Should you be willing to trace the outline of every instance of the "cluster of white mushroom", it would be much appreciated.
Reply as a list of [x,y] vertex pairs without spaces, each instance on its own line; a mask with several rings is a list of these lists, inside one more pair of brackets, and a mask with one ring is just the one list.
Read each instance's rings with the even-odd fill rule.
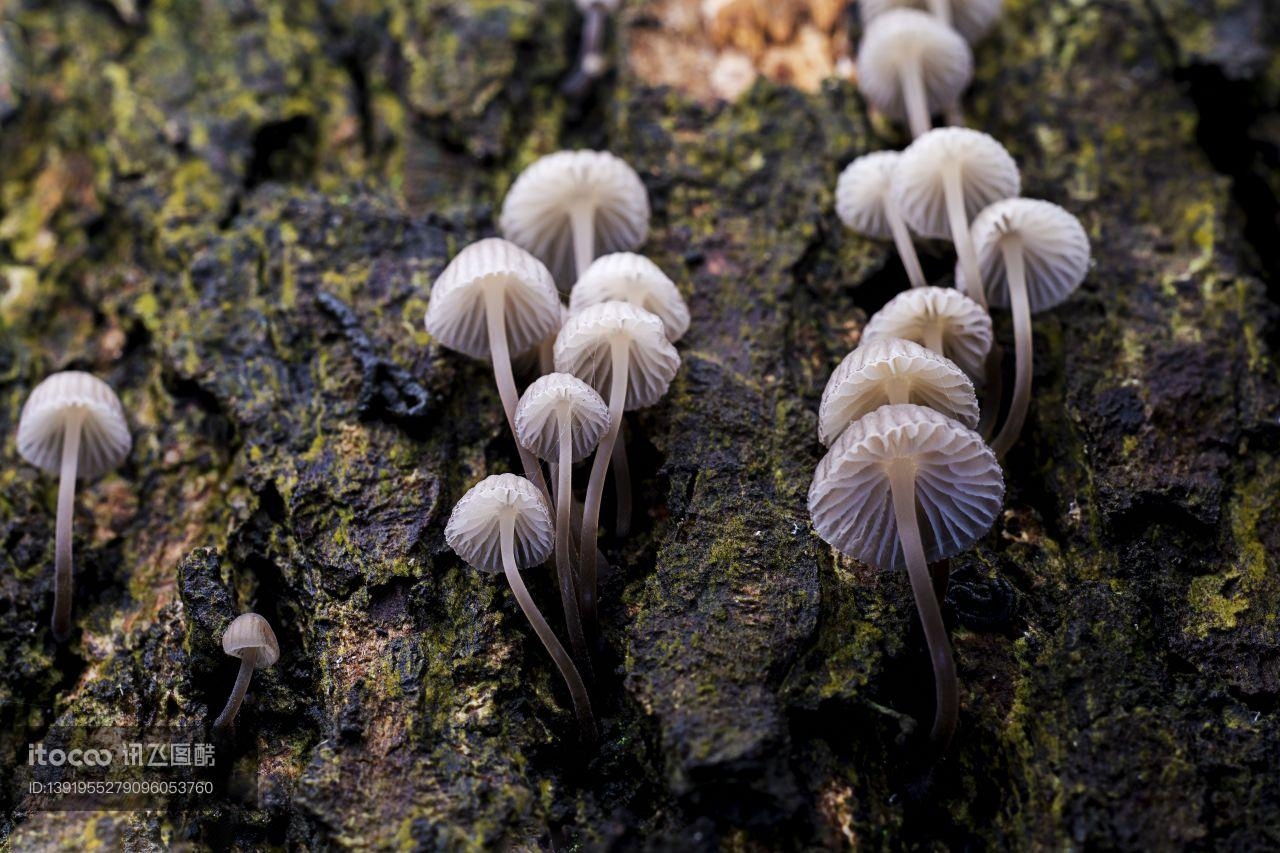
[[[587,634],[596,632],[599,517],[606,475],[612,465],[618,497],[617,535],[625,536],[630,524],[631,491],[625,447],[619,440],[625,411],[652,406],[666,393],[681,361],[673,345],[689,327],[689,312],[674,283],[651,261],[632,252],[648,237],[649,197],[638,175],[622,160],[607,152],[568,151],[545,156],[528,167],[511,186],[499,222],[506,239],[489,238],[463,248],[434,283],[426,319],[427,331],[443,345],[476,358],[490,358],[509,425],[520,453],[525,475],[491,475],[469,490],[455,506],[445,532],[450,547],[469,564],[483,571],[504,573],[518,602],[567,682],[585,738],[594,738],[594,722],[582,671],[591,672]],[[520,570],[544,562],[554,553],[571,655],[565,651],[521,580]],[[542,375],[518,398],[512,357],[539,349]],[[594,453],[579,521],[575,514],[571,466]],[[570,291],[566,307],[555,283]],[[552,489],[539,460],[548,462]]]
[[[849,229],[874,239],[893,239],[911,285],[868,321],[860,344],[830,376],[819,414],[819,438],[831,449],[817,469],[808,500],[818,535],[844,554],[884,568],[906,566],[934,667],[937,708],[931,740],[942,752],[956,726],[958,694],[952,657],[928,563],[966,550],[990,529],[1002,505],[1004,480],[998,462],[1018,438],[1030,401],[1032,362],[1031,314],[1059,305],[1081,284],[1089,266],[1090,246],[1081,223],[1068,212],[1050,202],[1020,198],[1021,178],[1013,158],[995,138],[963,126],[932,129],[932,114],[943,113],[959,123],[958,99],[972,77],[973,61],[969,43],[984,34],[999,16],[1000,0],[927,0],[930,14],[911,8],[914,0],[860,0],[865,28],[858,55],[859,86],[869,103],[892,118],[907,121],[915,140],[903,151],[878,151],[855,159],[840,175],[836,190],[836,212]],[[1001,351],[994,341],[989,305],[1012,308],[1015,349],[1015,389],[1002,425],[996,429],[1003,398]],[[956,253],[955,288],[930,286],[915,250],[913,236],[952,241]]]

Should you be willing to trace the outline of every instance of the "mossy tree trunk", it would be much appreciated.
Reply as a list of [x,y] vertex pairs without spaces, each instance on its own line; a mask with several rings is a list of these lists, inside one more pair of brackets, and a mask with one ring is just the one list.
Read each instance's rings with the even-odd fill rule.
[[[1273,848],[1280,832],[1280,390],[1276,370],[1276,177],[1265,168],[1280,139],[1276,11],[1264,0],[1011,1],[999,30],[979,47],[968,119],[1006,143],[1022,165],[1025,194],[1060,202],[1084,221],[1096,263],[1081,293],[1036,321],[1035,397],[1024,438],[1008,458],[1007,510],[981,545],[953,562],[945,608],[964,690],[953,755],[927,775],[911,763],[933,688],[906,578],[836,558],[812,533],[805,508],[821,387],[873,311],[906,283],[890,249],[844,232],[831,209],[835,174],[853,155],[904,142],[871,122],[851,85],[833,83],[812,96],[762,81],[735,105],[702,105],[618,71],[581,107],[558,94],[575,52],[577,13],[568,1],[302,3],[74,0],[64,4],[8,3],[0,23],[0,726],[36,735],[57,721],[206,723],[227,697],[237,664],[220,653],[220,631],[237,611],[257,610],[275,626],[283,658],[255,676],[238,735],[260,760],[259,807],[220,802],[158,814],[25,812],[20,792],[2,790],[0,832],[17,850],[53,843],[354,846],[759,849],[807,847]],[[557,147],[608,147],[638,167],[653,197],[653,231],[644,251],[680,283],[694,315],[670,398],[627,422],[639,512],[634,536],[605,546],[615,568],[601,579],[606,664],[598,667],[599,756],[580,754],[564,688],[504,586],[459,564],[441,535],[451,504],[478,478],[519,465],[486,367],[435,347],[421,326],[430,283],[461,245],[493,231],[494,208],[520,168]],[[77,631],[65,648],[50,636],[55,481],[19,462],[13,438],[24,396],[49,371],[91,369],[121,391],[136,442],[125,468],[80,490],[76,511]],[[647,13],[630,7],[619,20],[618,57]],[[558,599],[552,573],[527,573],[548,612]],[[926,248],[926,272],[947,275],[946,253]]]

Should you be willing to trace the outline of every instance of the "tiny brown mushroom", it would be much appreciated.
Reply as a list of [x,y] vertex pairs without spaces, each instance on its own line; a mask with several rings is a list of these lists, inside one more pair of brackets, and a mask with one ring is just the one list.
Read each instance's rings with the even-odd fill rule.
[[214,731],[226,732],[231,730],[252,678],[255,669],[272,666],[279,658],[280,652],[278,642],[267,620],[257,613],[243,613],[230,623],[224,632],[222,643],[225,654],[240,659],[239,671],[230,696],[223,710],[214,722]]

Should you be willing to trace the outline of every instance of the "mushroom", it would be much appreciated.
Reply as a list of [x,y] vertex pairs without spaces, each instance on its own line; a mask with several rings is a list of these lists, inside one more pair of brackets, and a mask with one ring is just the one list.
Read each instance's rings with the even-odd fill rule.
[[560,151],[540,158],[522,172],[510,188],[503,203],[499,224],[505,237],[536,255],[549,267],[564,291],[590,264],[596,254],[635,249],[647,238],[650,211],[648,194],[637,173],[625,161],[606,151]]
[[993,338],[991,317],[979,304],[956,289],[948,287],[912,288],[895,296],[868,320],[861,337],[863,345],[884,338],[899,338],[913,341],[952,360],[973,379],[981,380],[985,360],[991,348]]
[[17,445],[20,454],[26,461],[48,473],[60,473],[56,523],[55,568],[55,596],[51,630],[59,643],[69,638],[74,585],[72,566],[72,531],[76,477],[92,479],[120,465],[130,451],[132,440],[119,398],[109,385],[91,374],[77,371],[64,371],[49,376],[33,390],[23,407],[18,426]]
[[976,542],[990,528],[1001,509],[1004,486],[999,463],[978,434],[935,410],[911,404],[882,406],[850,425],[820,462],[809,492],[809,509],[817,534],[843,554],[883,569],[907,569],[934,671],[936,704],[931,740],[939,754],[945,751],[955,728],[958,712],[958,685],[945,626],[927,563],[958,554]]
[[972,45],[986,35],[999,18],[1002,7],[1002,0],[858,0],[864,25],[890,10],[901,8],[923,9],[953,27]]
[[[494,237],[471,243],[454,257],[432,286],[425,322],[427,331],[447,347],[479,359],[490,358],[499,394],[513,435],[518,395],[512,369],[512,356],[534,348],[561,324],[561,302],[550,273],[535,257],[514,244]],[[532,454],[517,444],[526,475],[546,493],[542,472]]]
[[272,666],[279,658],[279,645],[270,625],[265,618],[255,613],[249,612],[240,615],[230,623],[224,632],[222,642],[224,653],[240,659],[238,675],[225,707],[214,722],[215,731],[226,732],[231,730],[250,683],[254,669]]
[[[667,338],[674,344],[684,335],[690,324],[689,310],[673,281],[652,261],[638,254],[622,252],[602,256],[593,262],[574,285],[570,294],[570,311],[574,312],[608,301],[629,302],[658,316],[662,321]],[[632,492],[625,442],[615,442],[611,461],[617,500],[617,520],[615,534],[620,537],[628,535],[631,519]]]
[[973,57],[968,43],[948,25],[929,14],[913,9],[891,9],[866,24],[856,59],[859,89],[871,104],[895,120],[907,120],[914,138],[919,138],[931,129],[930,115],[955,104],[973,76]]
[[972,383],[962,370],[947,358],[911,341],[894,338],[883,338],[863,344],[852,351],[833,372],[825,388],[819,410],[819,439],[829,447],[848,426],[870,412],[884,405],[912,403],[927,406],[971,428],[978,423],[979,409]]
[[1079,220],[1060,206],[1043,200],[1016,198],[995,202],[973,219],[972,230],[982,276],[980,286],[974,286],[967,272],[957,268],[957,283],[967,291],[982,291],[994,306],[1012,310],[1015,347],[1015,386],[1008,413],[991,447],[1001,459],[1018,439],[1030,401],[1033,354],[1031,315],[1057,306],[1078,288],[1087,273],[1091,255],[1090,242]]
[[609,403],[609,427],[595,456],[585,498],[580,550],[580,590],[584,622],[594,628],[596,613],[596,548],[600,507],[606,471],[622,422],[623,412],[653,405],[665,394],[680,364],[680,357],[666,336],[662,321],[652,313],[626,302],[612,301],[590,307],[573,314],[563,327],[556,343],[555,360],[558,371],[578,376],[600,392]]
[[545,562],[553,550],[554,531],[549,509],[541,493],[526,479],[512,474],[490,475],[473,487],[455,505],[445,530],[447,544],[468,564],[485,573],[504,573],[518,604],[555,663],[568,687],[584,740],[595,742],[595,724],[586,687],[575,665],[538,609],[522,580],[519,570]]
[[516,410],[516,438],[527,450],[552,464],[557,480],[554,491],[555,503],[555,548],[558,577],[569,636],[577,658],[585,667],[590,660],[580,618],[577,592],[570,557],[570,512],[572,500],[572,464],[586,458],[597,446],[608,424],[609,411],[602,398],[591,386],[574,376],[563,373],[552,373],[538,379],[527,389]]
[[[955,246],[959,264],[973,280],[977,278],[977,262],[969,228],[969,218],[994,201],[1015,196],[1020,192],[1020,177],[1015,161],[1000,143],[985,133],[965,128],[948,127],[933,130],[918,138],[903,151],[892,179],[891,193],[894,201],[910,228],[925,237],[951,239]],[[980,288],[968,294],[986,309],[986,300]]]
[[924,288],[927,283],[908,229],[896,207],[889,191],[893,172],[900,156],[897,151],[880,151],[864,155],[852,161],[840,174],[836,188],[836,212],[846,227],[869,238],[883,240],[892,238],[913,288]]
[[603,75],[607,67],[607,60],[604,53],[607,20],[610,13],[615,12],[621,0],[576,0],[576,4],[584,16],[578,67],[562,85],[562,92],[571,98],[580,99],[586,95],[593,80]]

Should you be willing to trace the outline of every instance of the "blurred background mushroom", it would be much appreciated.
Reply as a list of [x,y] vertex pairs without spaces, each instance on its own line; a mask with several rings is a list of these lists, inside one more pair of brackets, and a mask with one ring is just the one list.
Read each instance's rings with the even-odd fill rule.
[[536,160],[518,176],[505,197],[499,221],[503,236],[539,257],[551,271],[561,290],[567,291],[578,276],[585,271],[597,254],[637,249],[647,237],[650,212],[648,194],[638,174],[625,161],[606,151],[559,151]]
[[932,662],[935,685],[936,710],[930,740],[937,755],[945,753],[958,719],[958,687],[950,643],[927,563],[949,557],[968,549],[991,528],[1002,507],[1004,486],[1000,465],[979,434],[931,408],[910,404],[895,404],[878,408],[849,426],[818,465],[809,493],[809,508],[817,535],[845,555],[882,569],[906,569]]
[[943,111],[956,102],[973,77],[973,57],[968,43],[948,25],[929,14],[912,9],[891,9],[866,24],[857,55],[858,83],[861,92],[873,106],[895,120],[908,122],[913,137],[918,138],[930,131],[932,114]]
[[890,190],[893,172],[900,156],[897,151],[878,151],[858,157],[846,166],[838,178],[835,195],[837,214],[847,228],[869,238],[879,240],[892,239],[913,288],[922,288],[928,284],[920,264],[910,232],[895,205]]
[[584,622],[590,631],[596,626],[596,550],[599,516],[605,476],[625,411],[654,405],[665,394],[680,364],[680,357],[668,339],[662,321],[655,315],[627,302],[611,301],[590,307],[572,315],[562,329],[554,350],[557,371],[577,375],[608,399],[609,427],[595,456],[585,498],[580,550],[580,589]]
[[594,80],[603,75],[608,67],[605,46],[609,15],[617,10],[620,0],[576,0],[576,4],[583,15],[583,24],[578,63],[572,73],[562,84],[561,91],[571,99],[581,99],[588,93]]
[[114,390],[106,383],[91,374],[78,371],[64,371],[49,376],[34,389],[23,407],[18,426],[17,448],[24,459],[47,473],[60,475],[56,522],[54,608],[51,625],[54,638],[60,642],[69,638],[74,587],[72,560],[72,535],[76,478],[92,479],[121,464],[131,449],[132,440],[122,406]]
[[1067,299],[1082,283],[1090,266],[1091,246],[1080,220],[1059,206],[1043,200],[1015,198],[992,203],[975,218],[972,228],[982,276],[980,285],[973,286],[966,272],[957,268],[957,283],[967,291],[983,291],[992,305],[1012,310],[1015,351],[1015,374],[1014,389],[1007,416],[992,442],[992,448],[1001,459],[1015,443],[1021,431],[1029,405],[1032,381],[1033,349],[1031,315],[1054,307]]
[[521,399],[516,412],[516,438],[527,450],[552,464],[555,508],[555,550],[557,571],[567,628],[575,656],[583,669],[590,670],[590,657],[580,617],[577,586],[574,579],[570,543],[573,463],[583,460],[595,450],[608,424],[609,410],[600,395],[586,383],[571,374],[552,373],[540,378],[530,385]]
[[471,566],[483,572],[504,574],[521,609],[556,665],[569,690],[584,742],[594,743],[596,738],[595,723],[587,690],[576,666],[537,607],[521,578],[520,570],[542,563],[551,555],[554,545],[554,528],[549,509],[540,492],[527,479],[511,474],[488,476],[469,490],[454,507],[445,530],[445,537],[449,547]]
[[240,615],[230,623],[224,632],[222,642],[224,653],[240,660],[239,671],[231,693],[223,710],[216,719],[213,726],[215,731],[226,733],[233,729],[235,720],[251,681],[254,670],[271,666],[279,659],[280,649],[272,628],[265,618],[255,613],[249,612]]

